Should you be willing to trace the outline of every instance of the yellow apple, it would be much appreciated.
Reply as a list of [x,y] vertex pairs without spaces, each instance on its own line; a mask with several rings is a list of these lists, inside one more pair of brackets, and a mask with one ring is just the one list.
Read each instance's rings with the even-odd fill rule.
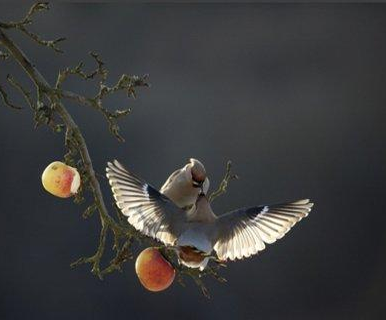
[[55,196],[63,198],[67,198],[77,193],[80,185],[80,176],[76,168],[67,165],[59,161],[55,161],[48,165],[44,171],[42,175],[42,182],[44,189]]

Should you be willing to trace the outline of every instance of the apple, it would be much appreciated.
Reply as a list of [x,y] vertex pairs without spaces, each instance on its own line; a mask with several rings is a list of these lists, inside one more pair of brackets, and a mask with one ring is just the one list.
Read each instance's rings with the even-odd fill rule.
[[151,247],[142,251],[138,256],[135,265],[135,269],[138,277],[141,283],[144,287],[150,291],[156,292],[165,290],[171,285],[174,280],[175,276],[175,271],[172,265],[164,257],[158,249]]
[[67,198],[77,193],[80,186],[80,176],[76,168],[67,165],[59,161],[55,161],[48,165],[44,171],[42,175],[42,182],[44,189],[55,196],[63,198]]

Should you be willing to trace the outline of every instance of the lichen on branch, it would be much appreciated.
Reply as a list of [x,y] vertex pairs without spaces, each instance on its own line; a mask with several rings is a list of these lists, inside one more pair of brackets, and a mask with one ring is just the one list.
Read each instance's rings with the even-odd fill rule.
[[[105,118],[108,124],[110,132],[122,143],[125,139],[120,135],[119,128],[117,121],[131,112],[131,108],[118,109],[114,111],[110,111],[104,107],[103,100],[119,91],[125,92],[128,98],[136,98],[136,89],[140,87],[149,87],[147,80],[148,75],[140,76],[122,74],[116,83],[112,86],[107,86],[108,71],[105,66],[105,64],[97,53],[93,52],[90,52],[90,56],[94,59],[97,65],[96,69],[88,73],[86,73],[83,69],[84,64],[81,62],[73,68],[67,68],[59,72],[56,82],[55,88],[64,98],[72,100],[80,104],[94,108],[100,111]],[[99,78],[99,84],[98,93],[93,97],[87,97],[65,90],[61,90],[63,84],[69,75],[74,75],[79,77],[84,80],[89,80]]]
[[23,19],[19,21],[15,22],[10,21],[10,22],[0,22],[0,28],[5,29],[16,29],[20,31],[30,38],[34,41],[43,46],[45,46],[53,49],[54,51],[62,53],[63,52],[57,45],[66,39],[62,37],[52,40],[46,40],[42,39],[39,35],[29,30],[28,26],[32,24],[33,22],[32,18],[36,13],[49,10],[48,2],[39,2],[34,4],[33,4]]

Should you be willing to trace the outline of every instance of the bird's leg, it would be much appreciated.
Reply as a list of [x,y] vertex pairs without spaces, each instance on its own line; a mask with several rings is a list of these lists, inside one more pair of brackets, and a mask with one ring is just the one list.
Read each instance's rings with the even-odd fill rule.
[[205,255],[208,259],[213,261],[220,265],[221,266],[226,267],[225,261],[220,259],[216,256],[209,253]]
[[165,247],[168,251],[169,250],[173,251],[178,254],[179,250],[180,250],[179,247],[180,246],[174,245],[170,245]]

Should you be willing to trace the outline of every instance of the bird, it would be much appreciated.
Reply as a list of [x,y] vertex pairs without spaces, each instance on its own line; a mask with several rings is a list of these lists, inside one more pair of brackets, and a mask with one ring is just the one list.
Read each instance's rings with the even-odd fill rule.
[[198,196],[202,190],[205,194],[208,191],[210,183],[204,166],[198,159],[190,158],[185,166],[173,172],[168,178],[159,191],[171,200],[179,207],[185,210],[193,210]]
[[218,216],[213,211],[207,196],[203,191],[197,197],[194,211],[187,211],[180,208],[167,196],[158,191],[144,180],[126,169],[122,164],[115,160],[107,164],[106,173],[117,205],[133,227],[146,236],[156,239],[167,247],[171,247],[177,252],[180,263],[188,267],[204,270],[211,258],[224,262],[239,260],[252,256],[265,249],[266,244],[271,244],[285,235],[293,225],[308,215],[314,204],[308,199],[304,199],[280,204],[256,206],[240,208]]

